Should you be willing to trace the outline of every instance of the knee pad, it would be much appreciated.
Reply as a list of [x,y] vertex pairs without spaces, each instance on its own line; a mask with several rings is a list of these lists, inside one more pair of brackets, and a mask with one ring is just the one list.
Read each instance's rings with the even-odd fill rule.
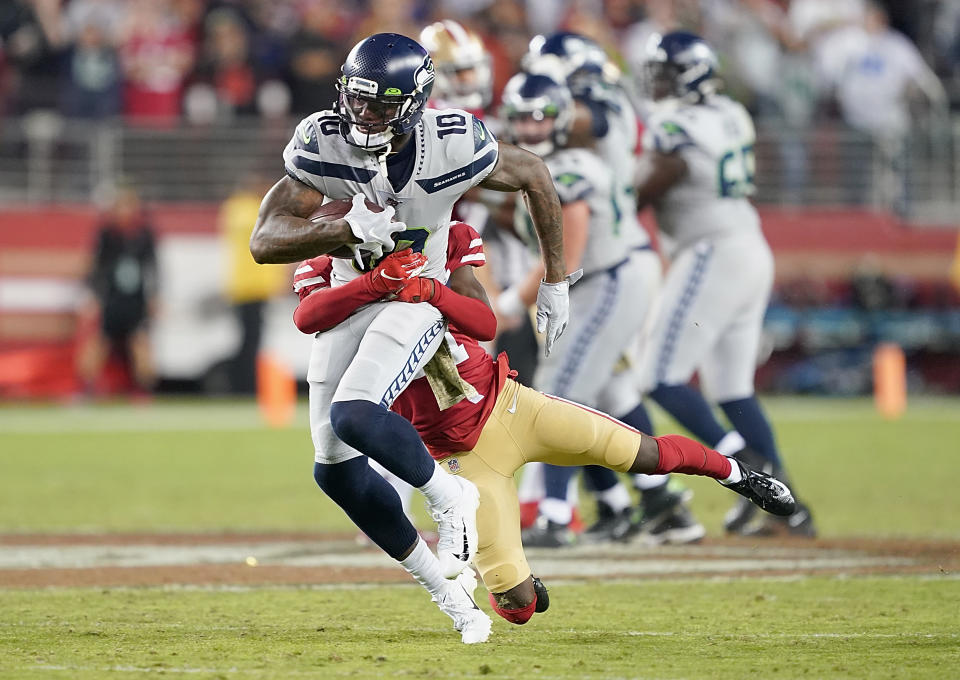
[[522,625],[529,621],[535,612],[537,605],[537,601],[536,596],[530,604],[522,608],[516,609],[507,609],[499,607],[493,593],[488,593],[489,601],[493,610],[504,619],[516,625]]

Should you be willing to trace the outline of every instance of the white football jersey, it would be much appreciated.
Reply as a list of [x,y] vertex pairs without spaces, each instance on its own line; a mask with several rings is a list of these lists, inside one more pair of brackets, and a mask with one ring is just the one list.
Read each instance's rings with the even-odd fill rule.
[[[447,109],[443,110],[425,110],[408,143],[414,145],[410,177],[396,191],[387,176],[386,164],[381,162],[381,155],[350,145],[340,136],[338,116],[330,110],[315,113],[302,120],[284,151],[285,170],[289,175],[315,189],[329,200],[348,199],[359,192],[378,205],[396,207],[396,219],[406,224],[406,231],[396,235],[396,251],[409,247],[425,254],[429,260],[422,276],[445,280],[448,227],[454,203],[469,189],[482,181],[496,166],[499,149],[497,141],[481,120],[462,110]],[[332,285],[339,285],[360,275],[356,260],[334,259]]]
[[616,198],[621,216],[622,229],[632,229],[640,231],[642,243],[649,243],[650,239],[637,218],[637,207],[634,186],[637,158],[634,152],[638,145],[638,124],[636,111],[626,92],[619,86],[600,82],[594,83],[586,97],[603,107],[608,125],[608,133],[596,140],[596,151],[608,166],[613,169],[616,185]]
[[[605,270],[627,258],[630,252],[645,245],[649,240],[641,229],[623,213],[617,200],[618,184],[614,169],[605,163],[595,152],[581,148],[567,148],[556,151],[543,159],[551,173],[561,204],[567,204],[582,200],[587,201],[590,213],[589,233],[580,265],[586,274]],[[527,211],[520,201],[515,215],[516,229],[533,249],[537,247],[537,236]]]
[[751,118],[743,106],[727,97],[718,95],[707,98],[702,104],[673,106],[667,105],[653,108],[643,139],[645,151],[680,154],[687,164],[688,173],[654,204],[659,228],[673,240],[675,248],[682,249],[707,236],[736,232],[742,233],[753,232],[762,237],[758,214],[748,199],[755,191],[754,182],[755,166],[754,153],[755,131]]

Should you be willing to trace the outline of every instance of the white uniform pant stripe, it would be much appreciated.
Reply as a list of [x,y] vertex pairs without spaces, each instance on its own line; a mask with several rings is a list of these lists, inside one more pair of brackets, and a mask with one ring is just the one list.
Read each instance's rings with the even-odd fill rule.
[[696,259],[690,275],[679,302],[673,311],[668,327],[667,334],[657,361],[656,383],[665,382],[675,348],[688,312],[699,291],[709,259],[714,250],[714,245],[710,242],[696,252]]
[[600,274],[606,277],[599,300],[591,315],[589,322],[574,339],[574,345],[567,362],[559,374],[551,392],[555,395],[560,397],[565,396],[578,372],[583,366],[584,359],[587,355],[590,345],[600,337],[599,330],[609,319],[611,309],[616,301],[619,287],[617,271]]

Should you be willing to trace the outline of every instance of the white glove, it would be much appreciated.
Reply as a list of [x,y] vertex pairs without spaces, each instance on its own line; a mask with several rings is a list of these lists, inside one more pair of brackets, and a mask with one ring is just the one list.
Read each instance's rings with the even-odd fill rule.
[[546,331],[545,346],[545,356],[549,356],[552,349],[553,344],[565,329],[569,319],[569,299],[568,295],[569,287],[583,276],[583,269],[578,269],[562,281],[554,283],[540,282],[537,297],[537,311],[536,316],[538,332],[542,333]]
[[376,251],[378,246],[380,250],[378,257],[382,255],[383,249],[390,251],[394,248],[395,243],[392,236],[395,232],[404,231],[407,226],[402,222],[395,222],[391,221],[395,213],[394,207],[388,207],[380,212],[373,212],[366,207],[366,197],[362,194],[355,194],[352,200],[352,208],[344,217],[350,226],[353,235],[362,241],[357,247],[366,250]]

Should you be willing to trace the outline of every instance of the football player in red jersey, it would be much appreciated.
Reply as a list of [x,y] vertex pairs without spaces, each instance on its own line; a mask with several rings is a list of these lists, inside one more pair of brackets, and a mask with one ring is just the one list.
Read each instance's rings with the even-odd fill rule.
[[429,106],[438,109],[454,108],[464,110],[481,119],[492,98],[493,78],[491,58],[478,34],[453,20],[443,20],[428,25],[421,31],[420,42],[432,56],[436,72],[436,77]]
[[481,493],[477,519],[479,540],[475,563],[490,594],[491,607],[506,620],[520,625],[547,607],[546,590],[531,574],[522,549],[514,473],[525,463],[535,461],[563,465],[598,464],[620,472],[662,474],[673,472],[712,477],[770,512],[783,515],[792,513],[795,502],[788,488],[780,482],[681,435],[648,436],[600,412],[530,389],[513,380],[505,353],[494,359],[478,344],[494,337],[497,320],[471,267],[484,265],[482,241],[472,226],[455,222],[450,229],[447,264],[450,274],[447,283],[407,274],[420,270],[422,255],[407,251],[392,254],[381,267],[337,288],[329,288],[330,260],[326,255],[303,262],[297,271],[294,288],[301,300],[293,319],[300,330],[307,333],[319,332],[346,319],[359,307],[384,297],[415,304],[428,303],[439,309],[449,324],[444,343],[424,370],[395,401],[391,408],[412,423],[431,453],[450,473],[470,479]]

